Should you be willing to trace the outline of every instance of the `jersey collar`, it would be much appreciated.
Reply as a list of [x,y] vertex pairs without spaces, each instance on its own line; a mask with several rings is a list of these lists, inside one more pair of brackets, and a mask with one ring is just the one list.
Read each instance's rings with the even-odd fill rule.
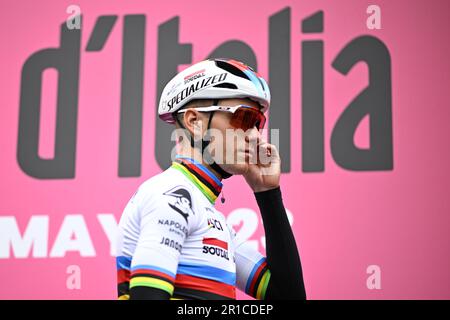
[[221,191],[223,186],[221,182],[210,170],[200,163],[191,158],[183,156],[177,155],[175,160],[172,164],[172,168],[176,169],[185,175],[205,196],[210,202],[210,203],[214,204],[217,198]]

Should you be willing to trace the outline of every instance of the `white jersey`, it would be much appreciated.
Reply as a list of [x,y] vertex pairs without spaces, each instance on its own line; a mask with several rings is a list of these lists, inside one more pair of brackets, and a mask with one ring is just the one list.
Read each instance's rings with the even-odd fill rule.
[[259,252],[252,250],[236,236],[231,226],[227,225],[224,215],[214,208],[214,203],[222,186],[221,182],[205,167],[189,158],[180,158],[170,168],[144,182],[129,201],[120,219],[117,263],[119,297],[128,298],[130,288],[137,286],[148,286],[166,291],[174,298],[213,299],[235,299],[235,291],[236,287],[257,298],[263,298],[271,273],[267,270],[265,259]]

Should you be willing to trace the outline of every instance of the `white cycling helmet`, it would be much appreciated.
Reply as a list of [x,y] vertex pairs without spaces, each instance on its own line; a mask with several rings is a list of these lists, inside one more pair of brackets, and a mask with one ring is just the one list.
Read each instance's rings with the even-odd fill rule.
[[191,101],[197,99],[219,99],[238,98],[249,98],[260,104],[264,113],[270,105],[270,90],[265,80],[250,67],[239,61],[231,59],[209,59],[197,63],[185,69],[168,82],[163,91],[160,99],[158,111],[160,118],[166,122],[171,123],[175,122],[173,115],[186,104]]

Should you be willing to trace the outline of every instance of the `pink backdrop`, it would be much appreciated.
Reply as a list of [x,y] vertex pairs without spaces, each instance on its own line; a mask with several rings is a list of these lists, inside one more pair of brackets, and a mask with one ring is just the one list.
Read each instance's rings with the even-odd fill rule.
[[[79,90],[79,100],[75,179],[42,180],[31,177],[21,170],[16,159],[17,145],[21,69],[31,54],[42,49],[59,46],[60,25],[67,17],[66,9],[72,1],[11,1],[0,5],[0,36],[2,40],[0,84],[1,91],[0,132],[0,298],[114,299],[116,295],[115,263],[110,251],[110,242],[99,218],[102,213],[106,230],[112,230],[110,217],[118,219],[126,203],[140,183],[160,171],[154,156],[154,144],[158,25],[176,16],[180,16],[180,42],[193,44],[192,61],[202,60],[222,42],[233,39],[241,40],[251,46],[257,57],[259,72],[268,79],[268,17],[287,7],[291,8],[291,173],[282,175],[282,187],[286,206],[293,215],[293,227],[301,254],[308,297],[312,299],[450,298],[450,202],[448,194],[450,177],[448,139],[450,135],[449,66],[450,47],[448,39],[450,5],[448,1],[375,1],[381,9],[382,30],[368,30],[366,9],[373,1],[282,1],[149,1],[77,1],[83,14]],[[343,169],[336,164],[330,153],[330,136],[337,119],[347,105],[367,84],[367,69],[359,64],[345,77],[331,67],[332,61],[347,43],[356,37],[367,34],[378,37],[389,48],[392,64],[392,102],[394,169],[390,171],[356,172]],[[146,20],[142,169],[139,178],[118,178],[118,162],[122,25],[124,14],[145,14]],[[301,41],[306,39],[323,39],[325,51],[325,172],[304,174],[301,169]],[[49,70],[44,75],[39,153],[43,157],[52,157],[55,126],[56,74]],[[245,208],[258,212],[250,190],[241,177],[233,177],[225,182],[225,204],[218,203],[216,207],[228,216],[236,209]],[[43,222],[34,235],[48,240],[41,243],[41,257],[33,257],[33,249],[18,258],[9,241],[15,221],[22,237],[32,218]],[[90,53],[84,50],[97,17],[111,14],[118,15],[118,21],[102,51]],[[84,235],[84,258],[78,250],[68,251],[59,258],[56,253],[67,229],[76,224],[76,218],[87,231]],[[261,251],[262,224],[258,216],[235,211],[236,228],[248,228],[249,239]],[[301,34],[300,21],[319,10],[324,10],[324,33],[317,35]],[[379,265],[381,273],[381,289],[369,290],[366,284],[369,265]],[[69,289],[67,268],[72,265],[80,266],[81,289]],[[358,144],[366,145],[368,137],[367,123],[362,123],[355,139]]]

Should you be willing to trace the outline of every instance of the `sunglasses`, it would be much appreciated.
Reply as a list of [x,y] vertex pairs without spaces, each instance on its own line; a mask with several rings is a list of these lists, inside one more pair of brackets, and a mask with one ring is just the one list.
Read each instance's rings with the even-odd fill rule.
[[[235,106],[217,106],[199,107],[194,109],[201,112],[222,111],[232,113],[232,117],[230,123],[233,127],[241,129],[245,131],[255,127],[260,130],[265,126],[266,118],[262,112],[257,108],[245,105],[237,105]],[[180,113],[184,113],[189,109],[183,109],[178,111]]]

